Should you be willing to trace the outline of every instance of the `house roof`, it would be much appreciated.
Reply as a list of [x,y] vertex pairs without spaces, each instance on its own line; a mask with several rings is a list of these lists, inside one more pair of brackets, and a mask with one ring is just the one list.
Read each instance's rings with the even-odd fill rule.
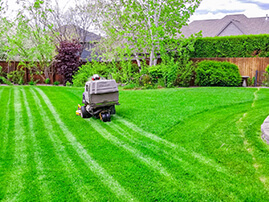
[[92,50],[88,50],[84,49],[81,54],[80,58],[82,62],[90,62],[94,60],[97,61],[102,61],[102,58],[100,58],[100,52],[99,54],[96,50],[94,54],[96,55],[94,56],[92,56]]
[[249,18],[247,17],[243,14],[240,14],[236,15],[228,15],[221,19],[203,20],[197,20],[192,22],[187,26],[182,27],[181,31],[184,36],[187,37],[191,36],[191,35],[200,32],[198,31],[202,31],[203,38],[204,37],[225,36],[238,35],[248,35],[265,34],[269,34],[269,18],[267,17]]
[[60,34],[64,35],[68,37],[73,37],[78,39],[82,42],[94,42],[99,41],[101,40],[101,36],[96,34],[92,32],[90,32],[75,25],[63,25],[65,26],[61,26],[59,29]]

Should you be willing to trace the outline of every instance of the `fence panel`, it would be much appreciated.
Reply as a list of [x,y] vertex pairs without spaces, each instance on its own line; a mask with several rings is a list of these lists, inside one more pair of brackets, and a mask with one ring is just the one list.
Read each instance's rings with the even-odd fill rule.
[[[226,61],[236,64],[239,68],[240,74],[243,76],[249,76],[250,78],[255,77],[256,73],[256,70],[258,70],[258,74],[257,83],[259,85],[261,85],[264,78],[263,76],[263,72],[265,72],[265,69],[268,64],[269,66],[269,58],[259,57],[255,57],[257,58],[192,58],[192,62],[197,62],[205,60]],[[19,62],[12,62],[8,63],[4,61],[0,61],[0,66],[2,66],[4,72],[8,73],[12,71],[16,70]],[[63,82],[63,78],[61,75],[55,74],[50,78],[52,84],[55,81],[60,81],[61,84]],[[30,77],[30,76],[28,72],[26,72],[25,81],[29,83]],[[36,76],[35,79],[40,79],[39,83],[43,83],[44,82],[42,78],[40,76]]]

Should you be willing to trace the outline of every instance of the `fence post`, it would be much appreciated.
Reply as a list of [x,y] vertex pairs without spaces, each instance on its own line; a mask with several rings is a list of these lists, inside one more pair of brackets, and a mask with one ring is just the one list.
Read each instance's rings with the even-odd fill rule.
[[254,85],[256,88],[257,84],[258,74],[258,70],[256,70],[255,81]]

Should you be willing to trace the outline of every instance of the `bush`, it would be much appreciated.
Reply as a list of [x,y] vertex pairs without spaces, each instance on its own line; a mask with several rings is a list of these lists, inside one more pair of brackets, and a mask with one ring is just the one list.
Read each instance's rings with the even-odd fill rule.
[[126,84],[124,85],[134,84],[134,86],[140,86],[144,88],[149,88],[164,87],[185,86],[189,86],[194,72],[194,67],[191,61],[185,60],[180,59],[176,61],[171,58],[170,62],[162,63],[160,65],[149,67],[145,62],[141,62],[141,70],[137,65],[132,63],[132,61],[127,61],[123,60],[117,63],[113,62],[107,63],[102,63],[94,61],[81,66],[77,72],[73,77],[73,86],[79,87],[83,87],[93,74],[98,74],[102,77],[115,79],[117,83]]
[[48,78],[45,79],[45,84],[50,84],[50,79]]
[[163,86],[170,87],[181,86],[185,87],[190,86],[190,83],[193,76],[195,67],[192,63],[191,61],[185,61],[180,59],[176,61],[175,62],[173,58],[170,62],[162,63],[156,66],[149,67],[148,71],[153,83],[154,83],[158,86],[165,87]]
[[240,75],[238,67],[234,64],[227,62],[207,61],[206,60],[199,63],[198,64],[196,71],[196,84],[200,86],[239,86],[241,82],[242,79]]
[[81,64],[80,59],[81,46],[79,42],[75,40],[71,41],[61,41],[59,47],[57,47],[58,54],[55,56],[53,64],[57,70],[59,74],[64,76],[64,85],[68,80],[71,84],[72,83],[72,79],[74,74],[76,73],[78,69]]
[[269,65],[268,65],[265,70],[269,75]]
[[247,81],[247,86],[254,86],[255,84],[255,79],[257,78],[254,77],[252,78],[248,78]]
[[27,83],[30,85],[36,85],[37,84],[39,80],[35,80],[35,82],[32,78],[30,82]]
[[65,85],[68,87],[71,87],[72,85],[68,80]]
[[12,83],[4,77],[2,76],[0,76],[0,84],[1,84],[4,83],[2,84],[12,85]]
[[261,35],[244,35],[236,36],[214,37],[209,37],[201,38],[197,39],[194,46],[195,50],[191,55],[192,58],[200,58],[223,57],[269,57],[269,34],[263,34]]
[[58,86],[60,82],[59,81],[55,81],[53,84],[57,86]]
[[140,86],[136,84],[130,84],[123,86],[123,89],[127,90],[132,89],[139,89]]
[[24,84],[24,81],[25,71],[22,69],[20,70],[13,71],[7,74],[7,78],[12,82],[15,84],[19,84],[20,85]]
[[93,74],[100,74],[98,75],[102,77],[109,78],[110,76],[112,71],[108,64],[94,61],[93,62],[89,62],[84,65],[82,65],[74,76],[72,82],[73,82],[73,86],[78,87],[83,87],[88,80],[90,79]]
[[6,79],[6,73],[2,71],[2,66],[0,66],[0,84],[6,84],[11,85],[11,82],[10,81]]

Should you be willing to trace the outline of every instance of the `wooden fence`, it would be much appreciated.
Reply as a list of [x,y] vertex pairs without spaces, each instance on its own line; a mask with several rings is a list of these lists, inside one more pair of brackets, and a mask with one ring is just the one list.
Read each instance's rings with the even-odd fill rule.
[[258,71],[257,78],[257,83],[260,85],[264,79],[263,74],[265,72],[265,68],[269,65],[269,58],[261,57],[256,57],[254,58],[192,58],[193,63],[194,62],[197,62],[205,60],[225,61],[227,61],[236,64],[239,68],[239,69],[241,76],[248,76],[251,78],[256,77],[256,71]]
[[[269,58],[259,57],[255,57],[257,58],[192,58],[192,62],[197,62],[205,60],[226,61],[236,64],[239,68],[240,74],[243,76],[248,76],[252,78],[257,76],[257,82],[260,86],[264,78],[263,75],[264,71],[265,73],[265,69],[269,64]],[[0,66],[2,66],[4,72],[8,73],[12,71],[16,70],[19,62],[12,62],[8,63],[4,61],[0,61]],[[54,81],[58,81],[61,83],[63,82],[63,78],[62,76],[55,73],[56,74],[52,75],[50,79],[52,84]],[[26,83],[30,81],[30,76],[27,70],[26,69],[25,81]],[[44,82],[40,76],[34,76],[34,79],[40,79],[39,83],[44,83]],[[257,70],[257,74],[256,76],[256,72]]]
[[[18,61],[14,61],[7,63],[9,62],[4,61],[0,61],[0,65],[3,69],[1,70],[6,73],[9,73],[18,69],[18,65],[19,63]],[[50,83],[53,84],[53,82],[58,81],[62,84],[64,79],[63,76],[56,73],[52,74],[54,75],[50,75]],[[25,69],[25,73],[24,82],[27,83],[31,80],[30,74],[28,69]],[[38,83],[45,83],[45,82],[42,77],[38,75],[34,75],[33,78],[35,80],[39,80]]]

